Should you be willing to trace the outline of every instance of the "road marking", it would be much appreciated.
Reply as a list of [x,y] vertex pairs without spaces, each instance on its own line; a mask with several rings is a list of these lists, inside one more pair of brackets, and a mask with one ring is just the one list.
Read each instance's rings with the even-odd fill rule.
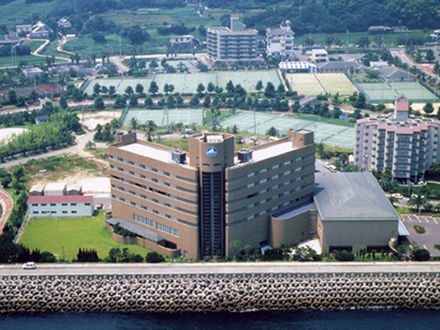
[[425,220],[428,224],[430,222],[428,220],[425,216]]
[[426,245],[424,243],[423,245],[424,249],[427,249]]
[[433,221],[436,223],[434,224],[438,224],[435,218],[433,218]]
[[418,219],[419,223],[421,223],[423,222],[419,219],[421,218],[417,218],[417,221]]

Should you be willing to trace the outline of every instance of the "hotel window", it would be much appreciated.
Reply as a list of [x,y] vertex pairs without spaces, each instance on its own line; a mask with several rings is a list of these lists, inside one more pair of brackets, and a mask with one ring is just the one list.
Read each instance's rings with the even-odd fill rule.
[[74,203],[70,203],[71,206],[76,206],[78,204]]
[[56,206],[56,203],[50,203],[50,206]]

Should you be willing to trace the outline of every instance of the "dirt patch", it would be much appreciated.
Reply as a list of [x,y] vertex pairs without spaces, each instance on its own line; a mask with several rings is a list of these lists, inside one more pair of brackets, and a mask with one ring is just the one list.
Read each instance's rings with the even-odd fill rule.
[[95,130],[96,126],[99,124],[104,125],[108,123],[114,119],[119,119],[122,111],[114,110],[116,111],[104,111],[89,113],[80,114],[80,121],[82,125],[87,127],[90,130]]

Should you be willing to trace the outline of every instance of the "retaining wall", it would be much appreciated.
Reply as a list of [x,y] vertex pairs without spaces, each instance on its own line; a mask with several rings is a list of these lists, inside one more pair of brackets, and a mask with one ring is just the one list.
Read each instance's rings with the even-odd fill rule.
[[0,313],[19,312],[60,312],[64,311],[81,312],[132,312],[136,311],[157,312],[210,312],[233,311],[301,310],[362,309],[378,307],[409,308],[440,308],[440,273],[332,273],[308,274],[290,273],[267,273],[263,274],[196,274],[132,275],[12,276],[0,276]]

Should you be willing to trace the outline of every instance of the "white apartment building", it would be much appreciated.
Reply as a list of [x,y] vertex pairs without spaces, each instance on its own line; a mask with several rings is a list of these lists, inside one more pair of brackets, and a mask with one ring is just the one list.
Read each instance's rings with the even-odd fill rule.
[[328,52],[324,49],[312,49],[311,52],[311,60],[315,63],[320,63],[327,62],[328,60]]
[[207,29],[207,41],[208,55],[211,60],[216,61],[232,62],[237,61],[253,61],[257,59],[257,30],[253,29],[246,29],[246,25],[238,21],[238,17],[231,17],[231,24],[230,28],[226,27],[212,27]]
[[383,115],[376,117],[364,118],[357,121],[356,126],[355,165],[364,170],[370,171],[375,170],[380,172],[390,170],[394,179],[402,182],[423,180],[425,172],[430,168],[432,164],[440,161],[440,121],[431,119],[414,117],[409,115],[409,100],[401,93],[395,100],[394,114],[388,115]]
[[283,58],[290,59],[294,59],[294,37],[295,33],[291,29],[291,24],[289,20],[286,20],[281,23],[279,28],[266,28],[266,53],[268,57],[275,56],[279,56]]

